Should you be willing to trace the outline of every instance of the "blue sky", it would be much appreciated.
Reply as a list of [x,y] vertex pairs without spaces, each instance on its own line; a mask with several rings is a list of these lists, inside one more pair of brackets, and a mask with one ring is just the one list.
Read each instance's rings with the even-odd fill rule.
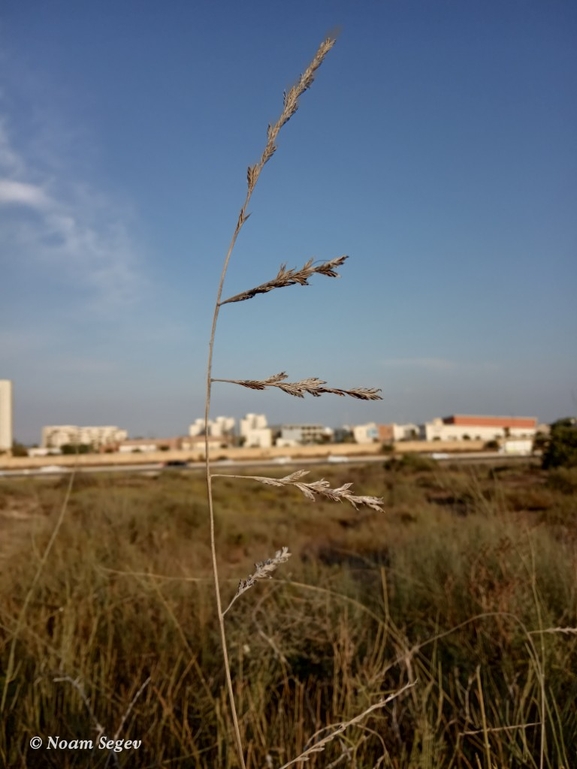
[[577,99],[577,6],[570,2],[446,2],[379,0],[208,1],[159,3],[148,0],[89,3],[4,0],[0,16],[0,376],[15,382],[15,436],[26,442],[38,442],[43,424],[116,424],[142,436],[183,434],[202,410],[209,330],[220,269],[246,189],[246,167],[261,156],[267,124],[278,118],[284,91],[306,66],[326,33],[339,26],[340,36],[296,114],[280,135],[279,149],[262,174],[227,277],[225,296],[272,279],[282,262],[291,267],[348,254],[340,280],[314,277],[310,286],[283,289],[222,309],[217,336],[214,377],[259,379],[284,370],[292,381],[316,375],[334,387],[381,386],[383,402],[363,403],[329,396],[301,401],[279,392],[260,393],[225,384],[214,385],[212,414],[266,413],[270,421],[320,421],[333,427],[344,423],[422,421],[452,413],[534,415],[547,422],[577,409]]

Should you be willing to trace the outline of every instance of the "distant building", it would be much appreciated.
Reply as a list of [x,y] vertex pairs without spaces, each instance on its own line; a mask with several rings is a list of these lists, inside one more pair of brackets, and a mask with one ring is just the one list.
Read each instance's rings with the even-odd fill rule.
[[[208,420],[208,435],[214,437],[219,437],[230,436],[234,431],[236,420],[232,417],[219,416],[214,420]],[[205,435],[205,430],[206,424],[204,418],[197,418],[194,423],[189,426],[189,435],[192,437]]]
[[45,426],[42,430],[42,448],[60,448],[67,444],[78,445],[82,444],[91,445],[96,449],[110,445],[114,445],[127,439],[129,433],[115,426],[100,426],[84,427],[69,425],[61,425],[57,426]]
[[60,448],[47,448],[33,447],[28,449],[28,457],[43,457],[51,455],[59,455],[62,453]]
[[266,428],[268,424],[266,415],[261,414],[247,413],[244,418],[240,420],[240,435],[244,436],[248,430],[253,430]]
[[13,443],[13,397],[12,382],[9,380],[0,380],[0,451],[11,451]]
[[[178,437],[170,438],[142,438],[122,440],[114,446],[115,450],[121,453],[141,452],[145,452],[169,450],[180,450],[183,438]],[[105,452],[107,447],[102,448]],[[108,448],[113,448],[110,445]]]
[[413,440],[418,439],[419,435],[419,426],[413,423],[399,424],[392,423],[394,441]]
[[353,442],[354,438],[351,426],[347,425],[343,425],[342,427],[338,427],[334,429],[333,434],[333,442],[338,443],[344,443]]
[[331,441],[333,434],[333,429],[317,424],[286,424],[280,426],[280,435],[277,439],[276,446],[285,447],[292,447],[300,445],[324,443]]
[[356,443],[363,444],[377,442],[379,438],[379,432],[376,423],[372,422],[367,424],[354,426],[352,429],[354,439]]
[[410,440],[414,440],[419,438],[419,426],[413,423],[401,424],[391,423],[393,424],[377,425],[379,442],[384,443],[392,443],[397,441]]
[[449,441],[454,440],[465,440],[469,439],[486,441],[504,438],[526,438],[531,439],[535,436],[537,429],[537,418],[531,417],[517,417],[462,415],[453,415],[445,418],[438,418],[419,426],[419,432],[420,438],[428,441],[435,440]]
[[[204,453],[206,439],[204,435],[200,436],[189,436],[181,438],[180,449],[188,451],[195,450]],[[209,449],[222,448],[226,448],[230,446],[232,442],[232,438],[228,437],[212,436],[208,436],[208,441]]]
[[530,439],[507,439],[501,442],[498,453],[508,455],[527,456],[532,454],[533,446],[533,441]]
[[272,445],[272,429],[267,426],[267,417],[263,414],[256,414],[250,413],[240,420],[240,435],[244,440],[243,447],[251,447],[270,448]]

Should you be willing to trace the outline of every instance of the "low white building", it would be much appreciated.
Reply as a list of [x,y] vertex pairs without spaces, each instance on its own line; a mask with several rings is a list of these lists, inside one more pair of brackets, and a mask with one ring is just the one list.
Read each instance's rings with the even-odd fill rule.
[[59,455],[62,453],[60,448],[46,448],[34,447],[28,449],[28,457],[43,457],[51,455]]
[[421,439],[429,441],[436,440],[444,441],[479,440],[487,441],[505,438],[524,438],[531,439],[535,436],[537,428],[537,419],[532,417],[473,416],[469,415],[454,415],[443,418],[438,418],[419,426],[419,435]]
[[42,428],[42,448],[60,448],[65,445],[70,444],[76,445],[85,444],[98,448],[126,440],[128,435],[127,431],[114,426],[89,426],[85,427],[70,425],[60,425],[58,426],[46,426]]
[[334,432],[331,428],[318,424],[286,424],[280,426],[280,435],[276,442],[276,446],[283,447],[292,447],[300,445],[323,443],[329,442],[332,439]]
[[356,443],[363,444],[377,442],[379,438],[379,431],[376,423],[373,422],[362,425],[357,425],[352,428],[353,436]]
[[394,441],[413,440],[418,438],[420,433],[419,426],[413,423],[401,424],[392,423],[391,428],[392,426],[393,439]]
[[529,439],[515,439],[511,440],[505,440],[500,444],[499,453],[507,455],[528,456],[532,454],[533,445],[533,441]]
[[249,448],[253,447],[266,448],[270,448],[272,445],[272,429],[267,427],[265,428],[246,429],[244,436],[245,440],[243,446]]
[[144,440],[135,439],[120,443],[118,446],[118,453],[128,453],[143,452],[141,453],[151,452],[155,452],[159,449],[156,442]]

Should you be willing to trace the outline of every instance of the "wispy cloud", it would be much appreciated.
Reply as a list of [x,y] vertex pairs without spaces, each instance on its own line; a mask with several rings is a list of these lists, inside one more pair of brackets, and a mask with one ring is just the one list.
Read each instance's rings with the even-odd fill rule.
[[50,207],[51,202],[42,189],[38,186],[0,177],[0,205],[21,205],[33,208],[45,208]]
[[0,219],[5,244],[9,244],[11,258],[29,267],[32,277],[36,266],[48,268],[66,287],[81,289],[88,309],[110,312],[114,307],[132,302],[140,296],[144,285],[136,251],[126,224],[126,214],[118,204],[92,189],[83,181],[45,173],[19,149],[9,135],[6,119],[0,119]]

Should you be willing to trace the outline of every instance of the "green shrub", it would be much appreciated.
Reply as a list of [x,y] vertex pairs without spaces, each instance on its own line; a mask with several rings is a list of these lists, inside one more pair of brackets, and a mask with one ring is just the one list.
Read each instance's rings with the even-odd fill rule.
[[437,470],[437,465],[435,461],[429,457],[418,454],[404,454],[399,457],[393,457],[389,462],[385,464],[386,468],[392,471],[416,472],[431,472]]
[[566,418],[555,421],[551,426],[551,433],[543,455],[542,468],[547,469],[562,467],[573,467],[577,466],[577,419],[573,418]]

